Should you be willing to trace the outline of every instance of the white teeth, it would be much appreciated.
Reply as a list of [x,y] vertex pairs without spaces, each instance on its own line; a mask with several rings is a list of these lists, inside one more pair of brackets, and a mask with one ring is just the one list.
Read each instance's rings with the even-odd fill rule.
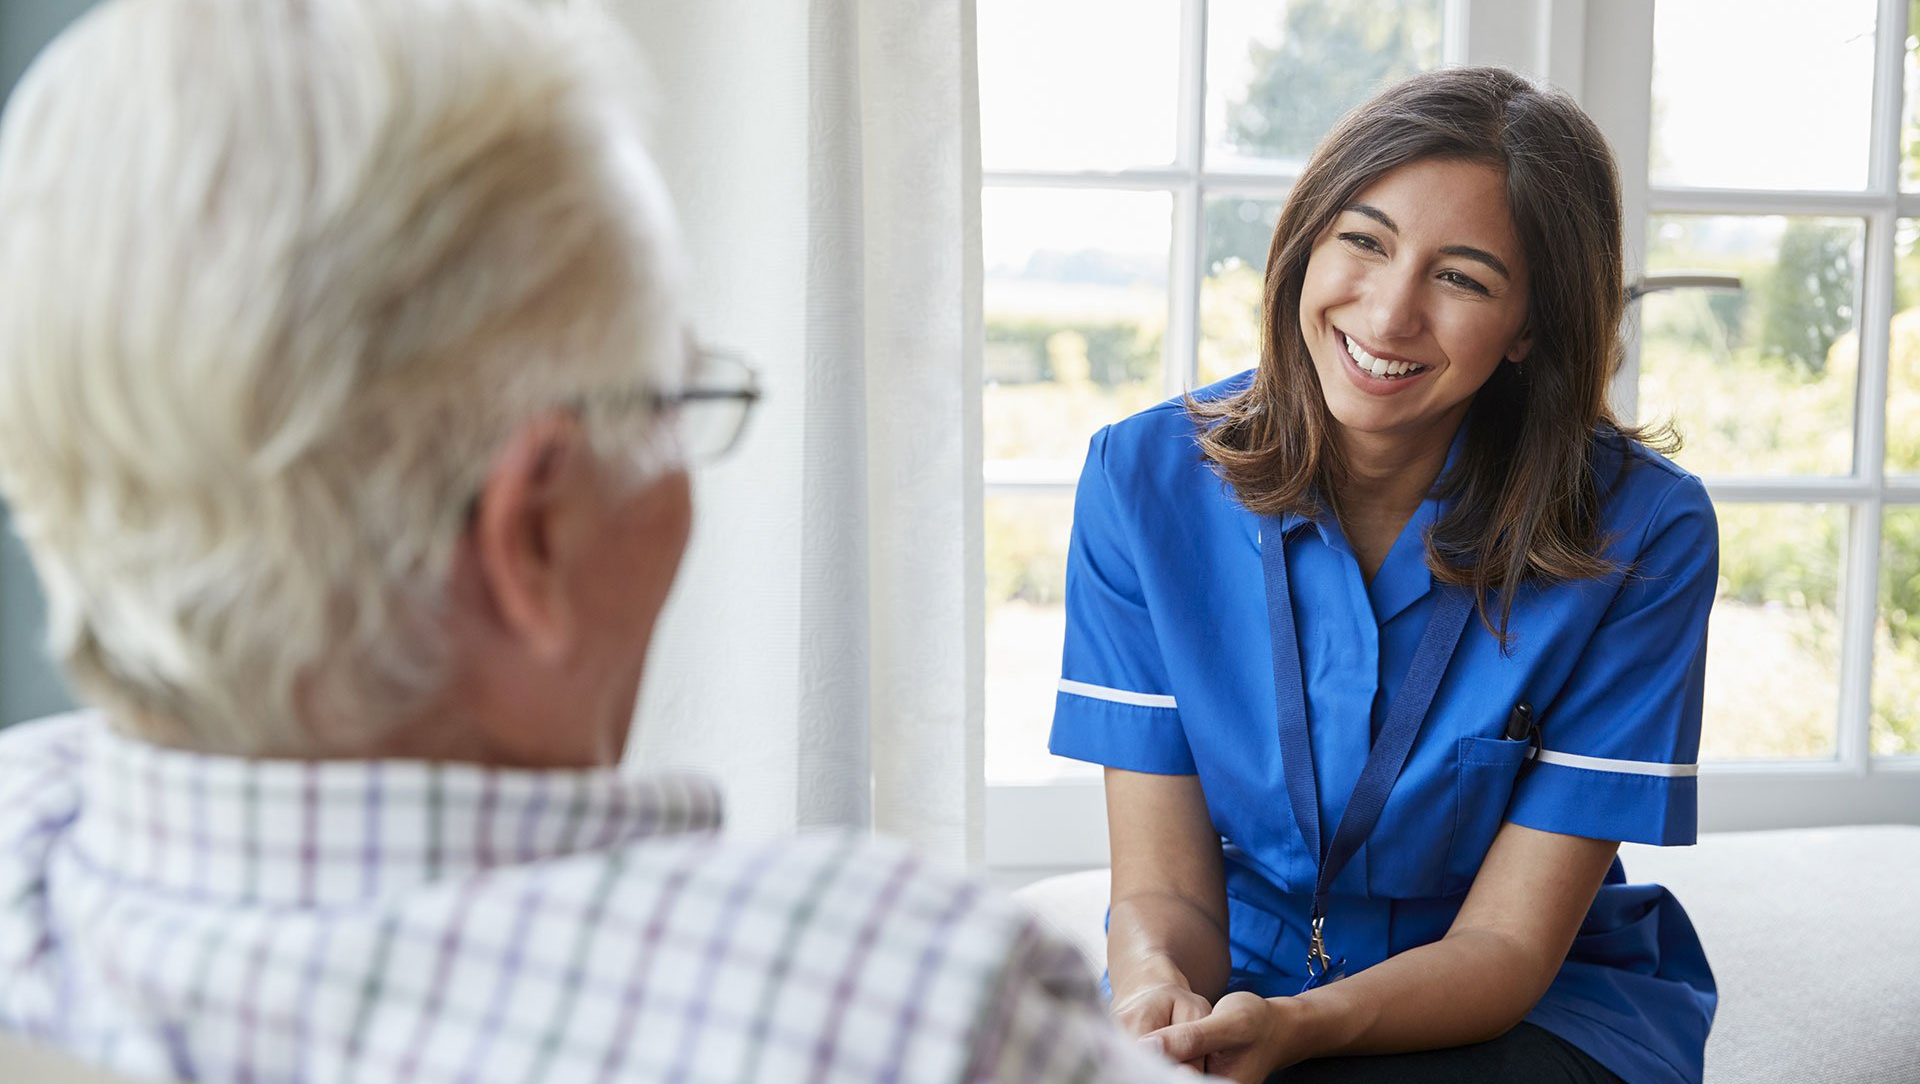
[[1378,378],[1401,376],[1426,368],[1415,363],[1400,361],[1387,361],[1374,357],[1349,336],[1342,335],[1349,353],[1358,367]]

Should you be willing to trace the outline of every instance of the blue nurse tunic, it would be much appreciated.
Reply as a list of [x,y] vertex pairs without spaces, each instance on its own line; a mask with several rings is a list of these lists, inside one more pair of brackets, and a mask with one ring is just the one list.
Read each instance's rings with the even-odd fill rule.
[[[1332,886],[1326,929],[1329,948],[1351,974],[1446,933],[1502,821],[1583,837],[1676,846],[1695,842],[1696,777],[1707,621],[1718,578],[1716,517],[1701,482],[1661,457],[1609,431],[1594,435],[1604,553],[1624,570],[1599,580],[1522,588],[1515,594],[1508,652],[1474,619],[1462,637],[1375,830]],[[1242,506],[1197,451],[1195,424],[1175,399],[1096,433],[1078,488],[1066,581],[1067,635],[1050,747],[1056,754],[1137,772],[1198,775],[1224,852],[1233,988],[1271,997],[1298,992],[1305,974],[1308,917],[1317,869],[1287,799],[1279,737],[1258,517]],[[1324,832],[1337,823],[1439,594],[1425,562],[1424,536],[1443,508],[1431,498],[1417,510],[1369,584],[1333,516],[1282,519]],[[1697,1083],[1716,996],[1710,969],[1685,911],[1661,886],[1630,883],[1616,859],[1554,983],[1526,1019],[1579,1047],[1631,1084]],[[1502,736],[1514,704],[1532,704],[1541,746]],[[1251,380],[1247,373],[1195,393],[1199,399],[1234,393]]]

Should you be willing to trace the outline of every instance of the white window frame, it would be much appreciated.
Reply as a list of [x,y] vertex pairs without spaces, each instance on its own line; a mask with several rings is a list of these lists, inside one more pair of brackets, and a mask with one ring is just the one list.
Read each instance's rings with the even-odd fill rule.
[[[1920,757],[1875,758],[1869,750],[1869,720],[1882,510],[1888,505],[1920,506],[1920,477],[1887,477],[1884,466],[1887,365],[1894,286],[1894,228],[1901,217],[1920,218],[1920,195],[1898,192],[1907,0],[1879,0],[1870,189],[1851,193],[1790,193],[1650,188],[1648,180],[1654,0],[1447,0],[1446,62],[1506,65],[1552,82],[1579,98],[1613,143],[1621,172],[1629,268],[1641,267],[1649,213],[1698,212],[1830,215],[1865,219],[1867,227],[1860,328],[1861,356],[1853,472],[1834,478],[1708,479],[1715,502],[1819,502],[1850,510],[1841,601],[1843,629],[1837,756],[1819,761],[1707,762],[1699,778],[1701,830],[1742,830],[1853,823],[1920,822]],[[1103,172],[986,171],[985,186],[1172,191],[1173,199],[1171,291],[1163,370],[1169,396],[1192,385],[1197,357],[1203,201],[1208,192],[1269,199],[1285,195],[1290,175],[1202,173],[1207,0],[1182,0],[1176,157],[1170,168]],[[1053,872],[1106,865],[1108,858],[1103,791],[1097,779],[1032,784],[988,783],[984,855],[997,880],[1011,885]],[[988,465],[984,483],[989,494],[1072,493],[1073,481]],[[1614,388],[1616,405],[1630,418],[1636,407],[1638,343],[1635,339]]]

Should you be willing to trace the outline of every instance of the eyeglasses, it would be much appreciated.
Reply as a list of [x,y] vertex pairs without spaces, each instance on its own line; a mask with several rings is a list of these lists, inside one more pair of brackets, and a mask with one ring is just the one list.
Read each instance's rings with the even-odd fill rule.
[[[578,414],[597,407],[621,410],[643,409],[669,423],[682,467],[701,466],[727,455],[739,442],[753,407],[763,396],[758,370],[742,356],[729,351],[709,349],[690,343],[688,374],[684,388],[671,392],[638,389],[601,393],[572,401],[567,407]],[[470,525],[478,513],[480,495],[475,491],[464,504],[463,520]]]
[[688,467],[711,463],[732,451],[738,445],[753,407],[763,396],[758,371],[741,354],[695,346],[692,351],[692,360],[686,386],[673,392],[648,392],[649,408],[673,423]]

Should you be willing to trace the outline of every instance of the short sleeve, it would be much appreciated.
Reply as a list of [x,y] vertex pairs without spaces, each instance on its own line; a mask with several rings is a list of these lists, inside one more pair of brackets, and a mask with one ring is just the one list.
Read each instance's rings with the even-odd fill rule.
[[1536,829],[1585,837],[1665,845],[1693,844],[1697,827],[1697,776],[1709,613],[1715,597],[1718,573],[1718,530],[1712,505],[1699,481],[1687,475],[1664,489],[1652,511],[1629,529],[1643,539],[1636,552],[1621,546],[1615,556],[1630,563],[1610,604],[1556,698],[1540,713],[1540,751],[1521,775],[1508,811],[1508,820]]
[[1054,754],[1129,770],[1162,774],[1193,774],[1196,770],[1182,725],[1136,562],[1130,520],[1116,494],[1110,467],[1114,431],[1108,427],[1095,435],[1077,488],[1065,584],[1066,625],[1061,677],[1049,747]]

